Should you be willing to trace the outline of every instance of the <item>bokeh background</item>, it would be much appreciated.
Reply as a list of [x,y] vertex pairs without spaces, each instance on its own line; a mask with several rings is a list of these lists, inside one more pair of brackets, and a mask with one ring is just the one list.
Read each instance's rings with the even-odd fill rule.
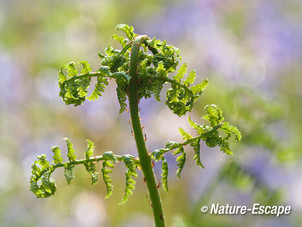
[[[210,84],[195,106],[191,116],[198,122],[206,104],[216,103],[224,109],[225,118],[241,130],[244,137],[239,145],[231,145],[235,155],[227,156],[218,150],[202,146],[201,156],[205,169],[198,168],[192,160],[188,159],[180,181],[175,175],[176,165],[175,158],[169,156],[170,171],[169,180],[169,195],[160,189],[168,226],[182,227],[187,226],[302,226],[301,138],[302,134],[301,118],[302,114],[302,4],[301,0],[275,1],[261,0],[242,1],[228,0],[147,1],[129,0],[71,0],[67,1],[49,0],[0,0],[0,7],[0,206],[0,226],[93,226],[119,227],[154,226],[141,173],[137,182],[137,188],[126,204],[118,205],[123,195],[124,185],[124,167],[117,165],[113,172],[114,195],[105,201],[105,187],[102,181],[91,187],[89,174],[81,167],[76,168],[75,180],[68,186],[60,169],[53,174],[57,184],[56,196],[46,199],[37,199],[29,190],[30,168],[37,155],[44,153],[51,157],[51,146],[58,145],[66,152],[66,147],[62,138],[69,137],[74,144],[78,157],[82,157],[88,138],[96,143],[96,155],[111,150],[117,154],[136,153],[132,139],[128,113],[119,115],[114,82],[109,84],[103,97],[95,102],[87,102],[80,107],[66,106],[58,96],[57,73],[60,66],[71,61],[88,60],[96,71],[99,65],[98,52],[102,51],[108,43],[115,45],[111,38],[116,24],[126,23],[134,26],[137,33],[156,37],[180,48],[184,63],[188,61],[189,69],[197,69],[199,82],[208,77]],[[149,99],[141,102],[141,115],[148,138],[147,143],[150,150],[163,147],[167,140],[181,140],[178,134],[179,125],[188,130],[186,117],[180,118],[173,115],[164,104]],[[266,205],[292,205],[292,214],[279,217],[259,215],[218,215],[201,214],[200,207],[214,203],[251,206],[256,202]],[[160,166],[155,165],[156,175],[160,176]],[[188,155],[192,158],[192,151],[187,148]]]

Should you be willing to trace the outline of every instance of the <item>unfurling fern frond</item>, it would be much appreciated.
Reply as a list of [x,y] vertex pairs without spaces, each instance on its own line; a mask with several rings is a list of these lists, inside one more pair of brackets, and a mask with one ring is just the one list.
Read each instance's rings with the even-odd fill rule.
[[89,161],[89,160],[94,154],[94,149],[95,147],[93,142],[89,140],[87,140],[87,149],[85,153],[86,158],[86,162],[85,160],[84,165],[88,173],[89,172],[91,175],[92,185],[96,184],[98,180],[98,172],[96,171],[96,167],[97,168],[95,163]]
[[[176,159],[178,168],[176,174],[179,178],[180,176],[186,161],[186,153],[184,150],[184,146],[189,145],[193,148],[194,152],[193,160],[195,160],[197,165],[203,168],[204,167],[201,161],[200,152],[200,142],[204,141],[208,147],[212,147],[219,146],[221,151],[227,154],[232,154],[229,145],[229,139],[234,135],[234,142],[239,142],[241,138],[241,133],[236,127],[231,125],[227,122],[223,122],[224,119],[221,108],[216,105],[207,105],[205,108],[207,114],[201,118],[209,122],[209,125],[205,123],[201,125],[191,120],[191,117],[188,118],[189,126],[196,130],[197,135],[198,136],[194,137],[183,129],[184,128],[179,128],[179,132],[182,137],[183,141],[182,143],[170,141],[166,144],[165,148],[158,149],[151,153],[151,158],[155,161],[160,161],[165,160],[164,156],[168,151],[173,151],[173,155],[179,155]],[[164,178],[164,175],[161,176]]]
[[108,168],[114,168],[114,164],[113,162],[108,160],[103,162],[103,166],[101,170],[103,175],[103,179],[106,187],[107,193],[105,198],[107,199],[108,198],[111,196],[113,191],[112,178],[110,175],[110,174],[112,171],[112,170]]
[[184,63],[180,68],[177,73],[173,78],[175,81],[180,82],[181,82],[181,81],[186,73],[187,73],[187,63]]
[[179,154],[181,155],[179,156],[178,156],[176,160],[177,161],[178,171],[177,169],[176,174],[180,179],[181,173],[182,171],[186,161],[186,152],[185,154],[184,149],[185,148],[181,147],[179,148],[178,149],[174,154],[174,155]]
[[201,163],[200,152],[200,139],[198,139],[194,141],[190,144],[194,151],[195,155],[194,154],[193,160],[197,161],[196,162],[196,165],[201,167],[204,168],[203,164]]
[[207,79],[205,80],[200,84],[195,85],[190,88],[189,85],[190,87],[191,82],[195,80],[195,75],[194,71],[190,73],[188,78],[182,83],[180,82],[182,78],[184,73],[186,72],[186,68],[182,66],[178,73],[174,78],[177,78],[173,81],[171,81],[171,88],[167,90],[166,98],[167,96],[166,104],[173,112],[179,116],[182,116],[191,111],[193,107],[193,105],[196,99],[202,94],[203,90],[207,87],[208,83]]
[[51,157],[53,157],[53,163],[55,164],[59,164],[63,162],[63,160],[60,148],[58,146],[54,146],[53,148],[52,146],[52,152],[55,154]]
[[[63,100],[67,105],[74,104],[75,106],[83,104],[86,99],[90,100],[94,100],[101,96],[105,88],[108,84],[107,80],[110,76],[108,69],[107,72],[101,69],[97,72],[91,72],[91,67],[87,61],[80,61],[79,63],[83,66],[80,74],[75,66],[77,65],[73,62],[69,63],[68,65],[64,65],[59,72],[58,83],[59,83],[60,91],[59,95],[63,98]],[[92,77],[97,77],[97,82],[93,91],[89,97],[88,95],[88,89],[90,85]]]
[[112,172],[111,168],[115,168],[114,167],[116,160],[116,159],[113,153],[111,152],[105,152],[103,156],[104,159],[103,163],[103,167],[101,170],[103,175],[103,179],[106,186],[107,194],[105,198],[107,199],[108,198],[111,196],[113,191],[112,178],[110,175],[111,171]]
[[120,24],[115,27],[116,30],[120,30],[124,31],[127,37],[131,40],[133,40],[136,35],[135,35],[133,26],[130,26],[126,24]]
[[74,175],[73,170],[75,166],[75,165],[67,163],[66,165],[65,163],[64,170],[64,175],[66,180],[69,185],[74,178]]
[[126,174],[126,185],[124,198],[121,203],[126,202],[128,198],[133,192],[135,185],[135,181],[132,177],[137,177],[136,170],[139,164],[139,160],[135,160],[133,156],[127,155],[122,156],[113,154],[113,152],[109,151],[100,156],[93,157],[95,147],[93,142],[87,139],[87,148],[84,154],[86,159],[77,160],[73,146],[69,139],[65,138],[67,145],[67,152],[68,162],[63,162],[60,148],[56,146],[52,147],[53,157],[52,165],[48,162],[45,155],[38,156],[37,159],[32,166],[32,173],[30,181],[30,190],[39,198],[45,198],[54,195],[56,189],[56,185],[54,180],[50,178],[53,171],[58,168],[63,167],[64,169],[64,175],[68,184],[74,179],[74,175],[73,171],[75,166],[83,164],[90,175],[91,175],[92,185],[98,182],[97,162],[102,162],[102,169],[101,169],[103,177],[107,190],[106,199],[112,194],[113,190],[112,179],[110,175],[117,161],[123,161],[125,164],[127,169]]
[[124,162],[127,169],[125,173],[126,179],[126,184],[124,196],[120,203],[121,204],[125,203],[128,199],[130,195],[132,195],[135,188],[136,181],[132,178],[136,178],[137,177],[136,168],[137,168],[134,157],[131,155],[124,155],[121,160],[122,161]]
[[[180,179],[187,157],[184,146],[189,145],[193,148],[196,165],[203,167],[201,160],[200,149],[202,140],[209,147],[219,146],[221,151],[227,154],[232,154],[229,144],[229,138],[234,137],[237,143],[241,138],[241,134],[237,128],[224,121],[221,109],[215,105],[209,105],[205,107],[207,114],[201,118],[208,123],[200,124],[193,122],[189,116],[189,124],[196,132],[197,136],[193,136],[182,128],[178,128],[182,138],[182,142],[168,142],[164,147],[149,154],[146,147],[138,111],[141,98],[147,99],[153,97],[159,102],[161,98],[161,93],[166,83],[170,87],[166,88],[166,104],[171,111],[178,116],[182,116],[191,111],[196,100],[203,92],[209,83],[207,79],[198,84],[194,84],[196,77],[196,70],[191,70],[187,76],[188,67],[187,63],[182,64],[177,71],[177,67],[181,59],[179,49],[155,38],[151,39],[145,35],[138,35],[134,33],[134,28],[125,24],[116,25],[116,30],[124,32],[122,36],[115,34],[111,37],[121,45],[121,49],[116,49],[109,44],[103,53],[99,53],[100,65],[97,71],[93,73],[88,61],[80,61],[78,67],[74,61],[63,66],[59,72],[58,81],[61,96],[66,105],[72,104],[76,106],[83,104],[86,100],[95,101],[102,95],[110,79],[116,81],[116,90],[121,114],[127,110],[127,98],[129,102],[131,120],[140,160],[130,155],[116,155],[109,151],[100,156],[94,156],[94,143],[88,140],[84,159],[78,160],[72,143],[66,138],[68,161],[63,162],[61,151],[59,147],[52,147],[53,157],[52,163],[47,162],[46,155],[38,156],[32,167],[32,174],[30,180],[30,190],[39,198],[48,197],[55,194],[56,188],[55,182],[50,177],[54,170],[60,167],[64,167],[64,175],[69,185],[74,178],[73,169],[78,165],[83,165],[91,177],[92,185],[98,182],[97,164],[102,161],[101,173],[107,190],[106,198],[113,194],[113,187],[111,173],[116,163],[123,162],[126,168],[125,174],[126,180],[125,192],[120,204],[125,203],[133,192],[136,184],[137,169],[142,170],[147,184],[155,220],[157,226],[164,226],[164,215],[162,210],[156,182],[152,168],[153,161],[161,162],[161,173],[163,189],[168,192],[168,174],[169,168],[165,153],[170,152],[175,156],[178,168],[176,174]],[[93,88],[91,84],[92,77],[97,77]],[[93,91],[88,95],[88,90]]]
[[75,154],[75,149],[74,151],[73,145],[69,140],[68,138],[64,138],[65,142],[66,140],[68,151],[67,156],[69,161],[75,161],[77,158]]
[[164,158],[163,157],[162,164],[162,172],[161,177],[162,175],[162,181],[163,187],[166,192],[168,192],[168,171],[169,169],[167,160]]
[[54,169],[50,167],[50,163],[46,160],[46,155],[40,155],[34,163],[31,168],[32,168],[32,174],[30,180],[30,189],[37,197],[38,198],[43,198],[48,197],[54,195],[54,194],[56,190],[56,186],[54,180],[50,178],[50,176]]

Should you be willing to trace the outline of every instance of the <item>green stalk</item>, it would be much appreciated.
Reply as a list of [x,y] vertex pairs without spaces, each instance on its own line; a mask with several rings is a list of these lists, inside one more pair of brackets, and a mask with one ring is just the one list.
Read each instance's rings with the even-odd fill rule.
[[137,93],[138,88],[137,85],[137,78],[138,80],[137,71],[138,59],[139,51],[141,43],[146,41],[149,38],[146,36],[137,36],[133,43],[131,55],[130,64],[129,74],[131,78],[129,84],[129,93],[128,91],[129,98],[129,102],[131,119],[133,130],[138,152],[140,162],[145,179],[145,180],[149,193],[156,227],[163,227],[165,226],[163,210],[162,206],[161,201],[157,187],[155,178],[152,166],[150,155],[148,154],[142,129],[139,116],[139,111],[138,107],[139,99]]

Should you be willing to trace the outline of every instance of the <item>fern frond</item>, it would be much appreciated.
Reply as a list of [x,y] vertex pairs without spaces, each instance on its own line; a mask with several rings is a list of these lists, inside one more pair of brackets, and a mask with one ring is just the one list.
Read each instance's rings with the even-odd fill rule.
[[181,173],[185,164],[186,160],[186,152],[185,154],[184,149],[183,147],[179,148],[179,152],[181,155],[177,157],[176,161],[179,163],[177,163],[178,169],[176,172],[177,177],[181,178],[179,177],[181,177]]
[[68,184],[72,183],[71,182],[74,178],[74,176],[73,169],[75,165],[70,164],[66,164],[64,168],[64,175]]
[[[216,105],[207,105],[205,108],[208,113],[201,118],[204,119],[211,124],[210,125],[206,124],[200,125],[197,123],[192,121],[190,116],[188,120],[189,126],[196,130],[198,135],[195,137],[188,133],[182,128],[179,128],[179,132],[182,136],[183,142],[179,143],[179,142],[170,141],[166,144],[165,148],[158,149],[151,153],[151,159],[158,162],[164,160],[164,154],[170,151],[173,151],[173,155],[179,155],[176,160],[178,164],[178,169],[176,173],[179,178],[183,168],[186,161],[186,154],[184,151],[184,146],[189,145],[193,148],[194,152],[193,160],[195,160],[197,165],[204,168],[200,156],[200,144],[201,140],[205,142],[208,147],[212,147],[219,146],[221,151],[227,154],[232,154],[229,144],[229,140],[233,134],[235,142],[239,142],[241,138],[241,133],[236,127],[231,125],[227,122],[223,122],[224,119],[221,108]],[[222,130],[226,136],[220,134]]]
[[52,152],[55,154],[51,157],[53,157],[53,162],[54,164],[58,164],[63,162],[63,158],[62,157],[60,148],[58,146],[54,146],[53,148],[52,146]]
[[117,41],[121,44],[123,48],[126,46],[128,41],[122,36],[119,36],[115,34],[114,35],[113,33],[112,38]]
[[71,161],[75,161],[77,158],[75,154],[75,150],[73,149],[73,145],[68,138],[64,138],[65,142],[66,140],[68,151],[67,156],[70,162]]
[[183,129],[184,128],[179,127],[179,132],[181,135],[183,139],[183,140],[187,140],[193,137],[191,136],[193,135],[191,135]]
[[196,72],[197,71],[194,70],[190,71],[190,72],[187,78],[188,79],[186,79],[183,81],[184,85],[188,87],[192,84],[193,84],[196,78]]
[[165,158],[163,158],[162,163],[162,175],[161,173],[162,179],[162,184],[165,191],[168,192],[168,171],[169,169],[167,161]]
[[134,30],[133,26],[131,26],[124,24],[118,24],[115,28],[116,30],[120,30],[124,31],[127,37],[131,40],[133,40],[135,36],[135,33],[133,32]]
[[184,63],[180,68],[177,73],[173,78],[175,81],[180,82],[181,82],[181,81],[186,73],[187,73],[187,63]]
[[[102,170],[103,176],[107,189],[107,198],[112,194],[113,186],[111,183],[111,178],[110,173],[113,171],[109,168],[113,168],[116,162],[122,160],[126,161],[127,159],[123,156],[113,154],[113,152],[109,151],[100,156],[93,157],[95,147],[93,142],[87,139],[87,148],[85,152],[85,159],[77,160],[73,146],[69,139],[65,138],[67,145],[67,153],[68,161],[64,163],[62,157],[60,148],[56,146],[52,147],[52,152],[54,153],[52,165],[48,162],[45,155],[38,156],[37,159],[32,166],[32,174],[30,180],[30,188],[33,193],[39,198],[44,198],[55,194],[56,188],[55,181],[49,177],[56,168],[64,167],[64,175],[68,184],[74,179],[74,175],[73,171],[75,166],[80,165],[84,165],[86,170],[91,176],[92,184],[97,183],[98,179],[98,173],[96,170],[96,162],[100,162],[103,161],[103,166]],[[136,162],[132,156],[133,163],[127,165],[130,170],[134,176],[135,169],[137,168],[137,160]]]
[[190,144],[193,149],[195,154],[193,158],[193,160],[197,161],[196,162],[196,165],[201,167],[204,168],[203,164],[201,163],[200,154],[200,139],[198,139],[196,140]]
[[113,170],[107,168],[114,168],[114,166],[113,162],[109,161],[104,161],[103,164],[103,168],[101,169],[103,177],[104,182],[106,187],[107,193],[105,199],[109,198],[112,194],[113,193],[112,176],[111,178],[110,174],[112,171]]
[[125,203],[128,199],[130,195],[132,195],[135,188],[136,182],[133,178],[136,178],[137,176],[136,169],[136,165],[134,157],[131,155],[124,155],[120,160],[124,162],[127,169],[125,173],[126,179],[126,184],[124,196],[120,203],[121,204]]
[[41,155],[37,157],[37,159],[32,166],[32,174],[30,180],[30,190],[35,194],[37,198],[45,198],[55,194],[56,189],[56,186],[54,180],[50,178],[50,176],[53,170],[54,169],[50,168],[50,164],[47,160],[45,155]]

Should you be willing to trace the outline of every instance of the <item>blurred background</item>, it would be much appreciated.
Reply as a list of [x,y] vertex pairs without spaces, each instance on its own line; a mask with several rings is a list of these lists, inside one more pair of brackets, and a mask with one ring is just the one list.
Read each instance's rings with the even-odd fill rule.
[[[71,61],[88,60],[96,71],[99,66],[98,52],[102,52],[108,43],[115,44],[111,37],[117,24],[124,23],[135,26],[135,33],[156,37],[180,48],[183,62],[188,62],[189,70],[196,69],[198,82],[207,77],[211,83],[196,104],[192,113],[192,119],[200,123],[200,118],[204,113],[204,105],[214,103],[222,107],[226,119],[241,130],[243,138],[239,145],[231,144],[234,156],[227,156],[215,148],[210,149],[203,145],[201,155],[205,169],[198,168],[191,159],[193,155],[190,147],[186,150],[189,156],[182,175],[182,179],[177,179],[174,173],[177,169],[175,158],[168,156],[170,166],[169,185],[169,194],[160,189],[168,226],[179,227],[194,226],[302,226],[301,136],[302,94],[302,2],[298,0],[281,1],[255,0],[250,1],[220,0],[170,0],[166,1],[110,0],[61,1],[55,0],[0,0],[0,189],[0,226],[74,226],[103,226],[114,227],[153,226],[152,214],[146,195],[146,190],[141,173],[137,181],[137,188],[126,204],[118,205],[124,190],[124,167],[117,164],[113,172],[114,195],[105,201],[105,186],[101,179],[96,186],[90,186],[90,177],[83,167],[77,167],[74,181],[68,186],[60,169],[53,174],[57,184],[57,191],[54,197],[38,200],[29,189],[31,166],[37,155],[44,153],[51,157],[51,146],[58,145],[66,153],[66,147],[62,138],[69,137],[74,144],[78,158],[83,157],[87,138],[95,142],[97,155],[109,150],[117,154],[135,153],[135,145],[132,139],[128,113],[118,114],[119,106],[117,101],[114,83],[110,83],[103,97],[95,102],[86,102],[80,107],[65,106],[58,94],[57,75],[60,66]],[[144,131],[147,135],[147,146],[152,150],[163,147],[168,140],[181,140],[178,131],[179,126],[188,130],[186,117],[180,118],[172,114],[164,104],[151,100],[142,100],[140,105]],[[256,202],[266,205],[291,205],[292,214],[279,217],[259,215],[217,215],[201,214],[200,207],[214,203],[251,206]],[[160,177],[160,165],[155,165],[156,176]]]

